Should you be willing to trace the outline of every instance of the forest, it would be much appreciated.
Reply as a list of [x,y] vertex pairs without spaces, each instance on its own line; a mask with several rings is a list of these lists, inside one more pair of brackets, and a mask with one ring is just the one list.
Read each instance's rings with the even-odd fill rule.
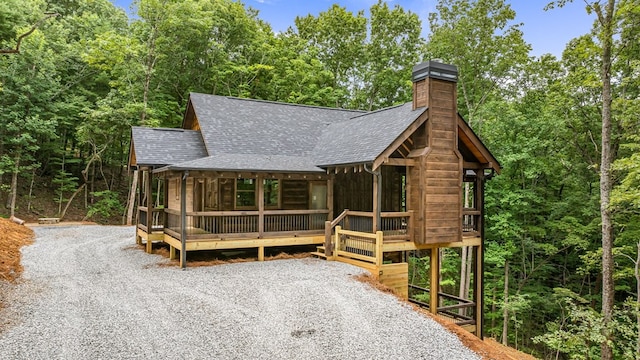
[[[180,127],[189,92],[195,92],[352,109],[373,110],[411,101],[411,68],[422,60],[437,59],[459,66],[458,110],[502,164],[502,173],[486,184],[485,277],[486,335],[543,359],[640,359],[640,41],[640,5],[637,0],[577,0],[594,21],[591,31],[569,41],[560,59],[552,55],[532,56],[514,12],[506,0],[437,0],[436,11],[423,19],[402,7],[381,1],[355,14],[336,4],[317,15],[300,16],[287,31],[275,33],[253,8],[232,0],[135,0],[136,14],[131,17],[107,0],[3,0],[0,4],[0,216],[64,216],[68,208],[80,208],[81,218],[122,223],[131,176],[126,170],[131,126]],[[451,268],[443,285],[459,289],[457,270]],[[549,1],[545,8],[549,13],[569,1]],[[430,29],[427,39],[420,36],[425,25]]]

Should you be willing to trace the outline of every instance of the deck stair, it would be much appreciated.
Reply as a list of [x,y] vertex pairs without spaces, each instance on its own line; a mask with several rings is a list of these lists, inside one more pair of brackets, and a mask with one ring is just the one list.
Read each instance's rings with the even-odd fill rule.
[[325,252],[325,246],[317,246],[317,250],[316,251],[311,253],[311,255],[316,256],[316,257],[326,259],[327,257],[326,253]]

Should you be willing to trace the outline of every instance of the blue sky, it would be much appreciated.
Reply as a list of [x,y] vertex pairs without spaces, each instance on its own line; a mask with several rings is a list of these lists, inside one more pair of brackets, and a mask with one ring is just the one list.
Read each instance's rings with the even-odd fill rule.
[[[593,21],[593,16],[586,13],[582,0],[567,4],[565,8],[546,11],[542,10],[550,0],[513,0],[508,1],[516,12],[516,21],[524,24],[522,28],[525,39],[532,47],[531,55],[538,56],[546,53],[550,53],[560,58],[566,44],[572,39],[589,32]],[[310,14],[316,15],[328,9],[332,4],[337,3],[351,11],[367,10],[378,0],[244,0],[243,2],[259,11],[259,17],[269,23],[275,31],[283,31],[293,24],[295,17]],[[389,0],[390,5],[399,4],[405,9],[418,14],[423,24],[423,35],[426,39],[428,32],[428,13],[435,11],[436,0]],[[131,0],[110,0],[115,4],[130,12],[130,6]]]

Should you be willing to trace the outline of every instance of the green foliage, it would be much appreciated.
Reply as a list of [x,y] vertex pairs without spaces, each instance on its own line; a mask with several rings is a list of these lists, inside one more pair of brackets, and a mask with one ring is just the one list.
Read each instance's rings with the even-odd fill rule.
[[104,190],[106,191],[93,192],[92,195],[99,199],[95,204],[91,205],[88,210],[85,219],[89,219],[96,215],[102,216],[104,218],[108,218],[114,215],[122,214],[124,211],[124,207],[119,198],[119,194],[116,192],[108,190]]

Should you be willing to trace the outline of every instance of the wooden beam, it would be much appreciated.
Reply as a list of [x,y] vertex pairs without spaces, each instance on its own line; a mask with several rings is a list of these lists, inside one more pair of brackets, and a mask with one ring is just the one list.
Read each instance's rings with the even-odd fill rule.
[[411,159],[392,158],[388,158],[386,162],[384,162],[384,165],[395,166],[415,166],[415,160]]
[[427,155],[431,152],[431,148],[429,147],[425,147],[421,148],[415,149],[409,153],[408,158],[421,157],[423,157]]

